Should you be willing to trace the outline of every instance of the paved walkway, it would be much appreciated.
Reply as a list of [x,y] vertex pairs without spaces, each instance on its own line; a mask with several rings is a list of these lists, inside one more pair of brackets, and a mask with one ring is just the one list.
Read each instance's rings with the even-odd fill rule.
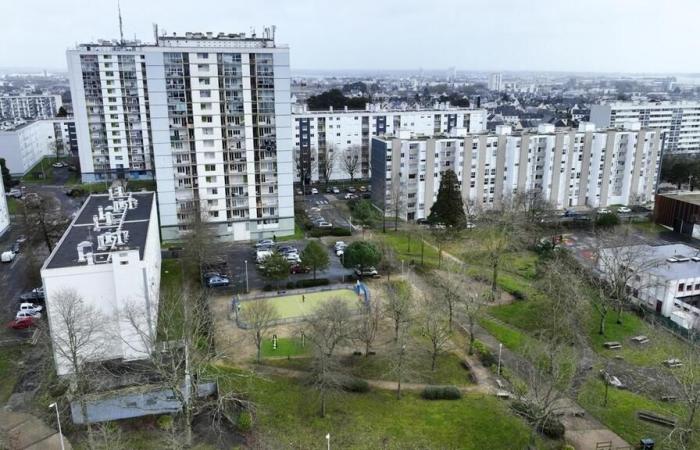
[[[30,414],[4,411],[0,411],[0,432],[7,438],[6,448],[15,450],[58,450],[62,448],[59,434],[36,417]],[[68,450],[72,449],[70,442],[63,436],[63,448]],[[3,442],[0,439],[0,447],[5,448],[2,446]]]

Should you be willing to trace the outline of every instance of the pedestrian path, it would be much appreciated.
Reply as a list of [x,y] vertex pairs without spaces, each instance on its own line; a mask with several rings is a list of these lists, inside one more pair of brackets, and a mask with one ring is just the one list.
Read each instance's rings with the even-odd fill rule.
[[7,441],[6,446],[0,439],[0,448],[7,448],[15,450],[55,450],[64,449],[69,450],[73,448],[70,443],[64,436],[62,446],[60,435],[38,418],[30,414],[6,411],[0,411],[0,433]]

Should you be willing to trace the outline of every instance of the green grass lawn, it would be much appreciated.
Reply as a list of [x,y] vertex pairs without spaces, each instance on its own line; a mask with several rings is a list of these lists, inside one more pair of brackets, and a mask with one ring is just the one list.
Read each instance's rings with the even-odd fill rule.
[[4,347],[0,353],[0,379],[2,379],[2,383],[0,383],[0,404],[4,404],[10,396],[14,388],[18,376],[16,363],[20,359],[22,351],[22,347]]
[[247,392],[256,406],[257,423],[255,429],[257,441],[261,448],[286,448],[301,449],[324,448],[326,432],[330,434],[331,448],[403,449],[434,448],[455,448],[481,450],[515,448],[524,448],[528,442],[529,430],[525,423],[510,413],[506,404],[489,395],[470,394],[458,401],[427,401],[412,393],[405,393],[401,401],[397,400],[391,391],[374,391],[364,394],[338,393],[329,400],[327,418],[319,418],[317,396],[300,382],[274,377],[263,378],[251,377],[234,377],[232,385],[222,387]]
[[[337,289],[335,290],[325,291],[302,294],[286,295],[262,299],[252,300],[251,301],[261,301],[268,302],[274,305],[280,319],[302,317],[313,313],[319,305],[333,298],[338,298],[345,302],[352,311],[361,304],[357,295],[352,289]],[[249,302],[241,302],[241,307],[244,311]]]
[[[47,156],[41,161],[40,161],[25,174],[21,179],[25,184],[49,184],[53,182],[53,173],[54,169],[52,166],[57,160],[54,156]],[[58,158],[59,161],[68,162],[66,158]]]
[[[167,318],[158,319],[157,330],[157,334],[158,340],[169,339],[174,339],[181,334],[182,320],[182,311],[178,308],[173,307],[167,303],[176,299],[175,295],[168,294],[176,292],[180,289],[182,276],[182,270],[179,259],[163,259],[161,263],[161,285],[160,289],[161,295],[159,309],[161,315],[168,314]],[[170,329],[163,329],[167,326]]]
[[297,221],[295,221],[294,234],[286,236],[278,236],[277,239],[278,242],[292,241],[301,240],[304,238],[304,232]]
[[261,348],[261,355],[263,358],[276,357],[282,357],[303,355],[311,351],[309,346],[302,347],[300,339],[294,338],[278,338],[277,344],[277,348],[273,350],[273,343],[272,339],[264,339]]
[[12,215],[16,214],[19,212],[19,208],[21,203],[18,199],[11,197],[6,197],[8,209],[9,214]]
[[[681,412],[679,405],[655,401],[629,391],[616,389],[611,387],[608,391],[608,405],[603,407],[604,393],[604,385],[596,375],[586,381],[579,392],[578,401],[588,412],[605,424],[631,444],[638,443],[641,438],[648,437],[655,439],[658,449],[673,450],[677,447],[663,441],[669,432],[669,428],[661,427],[645,421],[640,420],[637,416],[637,412],[641,410],[650,411],[665,417],[673,417]],[[700,448],[700,442],[696,442],[698,446],[693,448]],[[700,417],[696,428],[700,427]]]
[[[400,231],[397,232],[391,231],[388,226],[386,233],[377,232],[375,235],[377,239],[382,241],[392,248],[398,261],[403,260],[407,263],[413,263],[417,265],[421,264],[421,246],[420,237],[410,232]],[[436,249],[427,244],[423,248],[423,261],[425,266],[432,267],[437,267],[438,263],[438,253]]]

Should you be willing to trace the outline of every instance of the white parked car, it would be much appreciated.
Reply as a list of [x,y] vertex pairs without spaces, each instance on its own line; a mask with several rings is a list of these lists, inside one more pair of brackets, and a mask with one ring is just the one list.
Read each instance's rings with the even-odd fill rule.
[[476,227],[476,225],[475,224],[471,222],[467,222],[466,225],[466,229],[472,229]]
[[317,188],[312,188],[311,190],[311,194],[317,194],[319,193]]
[[0,261],[4,263],[9,263],[13,261],[16,255],[14,251],[9,250],[4,252],[0,255]]
[[318,221],[316,225],[321,228],[331,228],[333,224],[325,221]]
[[273,254],[274,253],[270,250],[260,250],[262,251],[257,251],[256,256],[256,261],[257,263],[261,263],[267,258]]
[[630,208],[622,206],[623,207],[619,207],[617,210],[618,213],[630,213],[632,212]]
[[21,303],[19,309],[19,311],[26,311],[32,313],[40,313],[43,309],[43,307],[39,305],[36,305],[32,303]]
[[611,211],[607,208],[601,208],[598,210],[598,214],[609,214]]
[[339,194],[340,192],[339,188],[335,187],[333,187],[332,190],[333,194]]
[[341,257],[344,253],[344,251],[347,246],[346,242],[341,241],[337,241],[335,244],[334,249],[336,256]]
[[257,242],[255,246],[258,248],[263,247],[270,247],[274,245],[274,241],[271,239],[262,239]]
[[36,319],[40,319],[42,316],[40,312],[24,311],[18,311],[16,315],[16,319],[22,319],[31,317],[32,318]]

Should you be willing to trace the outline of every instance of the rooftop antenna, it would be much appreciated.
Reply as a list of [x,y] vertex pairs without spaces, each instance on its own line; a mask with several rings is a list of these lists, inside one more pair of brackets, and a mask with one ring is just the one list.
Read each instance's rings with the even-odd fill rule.
[[118,11],[119,25],[120,37],[120,41],[121,45],[124,45],[123,28],[123,24],[120,6],[120,0],[118,0]]
[[153,23],[153,29],[154,33],[155,43],[157,45],[159,44],[158,25],[157,23]]

